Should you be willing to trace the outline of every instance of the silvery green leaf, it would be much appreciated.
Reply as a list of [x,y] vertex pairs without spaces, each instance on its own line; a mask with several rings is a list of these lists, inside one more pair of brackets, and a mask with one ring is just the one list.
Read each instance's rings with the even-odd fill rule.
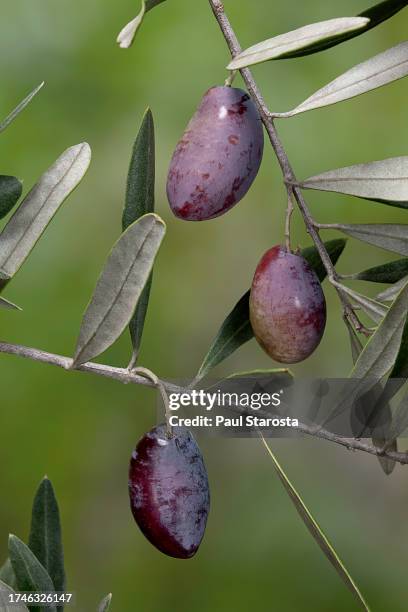
[[16,577],[9,558],[8,558],[0,569],[0,580],[4,583],[10,587],[14,589],[17,587]]
[[144,287],[151,273],[155,258],[165,233],[166,226],[160,217],[154,214],[147,214],[131,225],[122,235],[114,246],[99,279],[94,293],[83,318],[74,358],[73,367],[80,365],[100,354],[115,342],[129,323]]
[[354,368],[350,376],[357,379],[366,378],[373,380],[381,380],[394,365],[400,349],[404,326],[408,310],[408,284],[406,284],[397,297],[382,322],[373,336],[369,339],[356,363]]
[[404,203],[408,200],[408,156],[404,156],[336,169],[307,179],[298,184],[301,188],[335,192],[359,197],[361,198]]
[[65,579],[64,560],[59,510],[53,487],[49,479],[46,476],[42,481],[36,493],[33,504],[31,526],[29,540],[29,547],[48,572],[51,578],[56,591],[63,592],[65,589]]
[[142,0],[141,10],[140,10],[139,14],[122,29],[117,38],[117,42],[121,48],[129,48],[133,42],[137,32],[140,27],[147,12],[156,6],[164,2],[166,0]]
[[18,105],[0,124],[0,133],[6,129],[26,107],[36,95],[44,85],[44,82],[43,82],[38,86],[23,100]]
[[386,302],[392,302],[397,296],[401,290],[408,281],[408,276],[406,276],[393,285],[377,295],[375,300]]
[[[20,539],[13,535],[9,536],[9,552],[10,558],[16,577],[19,591],[47,593],[55,591],[54,586],[48,573],[29,548]],[[31,606],[31,611],[38,611],[45,609],[39,606]],[[46,607],[47,612],[56,612],[55,606]]]
[[22,191],[22,184],[16,177],[0,175],[0,219],[4,218],[12,209],[19,199],[21,195]]
[[28,612],[28,608],[22,604],[10,604],[10,595],[14,595],[15,591],[7,584],[0,580],[0,610],[3,612]]
[[45,173],[24,199],[3,230],[0,234],[0,274],[3,278],[12,277],[24,262],[56,212],[64,201],[82,179],[89,165],[91,157],[91,151],[88,144],[82,143],[66,150],[60,157]]
[[108,611],[110,608],[110,606],[112,598],[112,594],[108,594],[102,601],[99,606],[98,608],[98,612],[108,612]]
[[361,609],[370,612],[369,608],[361,592],[336,551],[302,499],[291,482],[275,456],[265,438],[260,434],[261,440],[272,460],[274,468],[281,482],[289,496],[304,524],[326,557],[357,601]]
[[304,56],[319,52],[330,48],[365,33],[375,27],[382,23],[403,9],[408,4],[408,0],[385,0],[357,15],[360,17],[365,17],[370,20],[365,27],[356,31],[338,35],[330,39],[309,45],[302,50],[286,54],[283,58],[292,58]]
[[11,310],[16,310],[20,311],[22,310],[20,307],[13,303],[9,301],[4,298],[0,297],[0,308]]
[[354,280],[361,280],[378,283],[394,284],[408,275],[408,258],[405,258],[396,260],[352,275],[351,278]]
[[349,333],[353,364],[355,364],[361,353],[363,349],[363,346],[353,326],[349,323],[346,318],[346,325]]
[[356,224],[350,225],[338,224],[334,224],[329,227],[338,230],[353,238],[357,239],[372,245],[406,256],[408,256],[408,225],[388,224]]
[[331,39],[336,36],[361,29],[367,26],[369,19],[362,17],[348,17],[346,18],[339,18],[311,24],[264,41],[253,46],[243,51],[232,60],[227,68],[230,70],[235,70],[244,68],[256,64],[274,59],[278,59],[292,52],[301,50],[313,44]]
[[294,109],[286,113],[275,114],[276,117],[284,118],[294,116],[304,112],[334,104],[360,95],[405,77],[408,73],[408,42],[404,42],[354,67],[315,93]]
[[[154,123],[151,111],[147,109],[142,121],[141,126],[134,144],[128,175],[126,197],[122,220],[123,231],[132,223],[145,214],[154,212],[155,190],[155,144]],[[136,363],[140,348],[145,320],[147,312],[152,282],[152,276],[150,276],[140,298],[134,314],[129,325],[133,349],[132,364]]]
[[388,311],[388,308],[382,304],[355,291],[343,285],[342,286],[342,291],[348,294],[375,323],[379,324],[386,315]]

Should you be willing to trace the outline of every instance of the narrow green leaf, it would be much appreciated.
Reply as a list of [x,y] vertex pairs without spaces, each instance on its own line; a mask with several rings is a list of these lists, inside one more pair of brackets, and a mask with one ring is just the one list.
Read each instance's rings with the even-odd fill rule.
[[[407,208],[408,194],[408,156],[404,156],[347,167],[329,171],[302,181],[299,185],[302,189],[310,189],[340,193],[387,204]],[[407,67],[408,65],[408,42],[407,44]]]
[[[20,539],[13,535],[9,536],[9,551],[10,559],[16,576],[19,591],[36,592],[45,593],[54,591],[54,586],[48,573],[29,548]],[[32,606],[29,608],[33,611],[56,612],[55,606],[44,607]]]
[[344,18],[339,18],[311,24],[305,26],[254,45],[243,51],[233,59],[227,67],[228,70],[238,70],[252,65],[261,63],[266,61],[279,59],[284,57],[293,52],[300,51],[314,44],[334,39],[333,37],[363,29],[368,25],[369,21],[366,17],[348,17]]
[[407,6],[408,0],[386,0],[361,13],[358,17],[365,17],[370,20],[364,27],[358,30],[336,36],[326,41],[322,41],[308,46],[301,50],[286,54],[282,59],[287,59],[305,56],[325,50],[340,44],[355,37],[365,33],[393,16]]
[[286,368],[275,368],[273,369],[260,369],[247,371],[237,372],[232,374],[227,377],[227,380],[231,379],[240,378],[255,378],[275,376],[280,376],[287,377],[293,379],[293,374],[290,369]]
[[387,307],[373,299],[367,297],[343,285],[342,286],[342,290],[350,296],[361,308],[375,323],[379,324],[383,319],[386,315],[388,311]]
[[362,379],[366,378],[378,382],[394,366],[400,349],[403,331],[408,309],[408,282],[398,296],[392,305],[383,321],[378,328],[374,335],[369,339],[354,368],[351,374],[352,378]]
[[11,310],[15,310],[22,311],[22,309],[20,307],[13,303],[1,297],[0,298],[0,308]]
[[380,293],[376,296],[376,300],[384,302],[392,302],[396,298],[400,291],[408,281],[408,275],[397,282],[390,287]]
[[29,547],[47,571],[51,578],[56,591],[65,591],[65,576],[63,550],[60,519],[59,510],[53,487],[49,479],[46,476],[41,483],[35,496],[32,511],[31,529],[29,539]]
[[98,281],[95,291],[84,315],[74,358],[73,367],[80,365],[100,354],[115,342],[129,323],[144,287],[150,275],[156,255],[164,236],[166,227],[163,221],[156,214],[149,214],[144,216],[130,226],[122,235],[114,246]]
[[356,599],[361,609],[369,612],[369,607],[355,582],[348,571],[334,548],[314,518],[287,476],[262,434],[260,433],[261,440],[272,460],[273,464],[278,476],[306,527],[338,574]]
[[275,113],[274,117],[287,118],[305,112],[335,104],[342,101],[350,99],[378,88],[405,77],[408,73],[408,42],[404,42],[382,53],[354,67],[312,95],[294,109],[285,113]]
[[[155,188],[155,146],[154,123],[151,111],[147,109],[142,121],[140,129],[134,144],[132,156],[128,174],[126,198],[122,221],[123,231],[145,214],[154,212]],[[133,349],[133,362],[136,362],[140,348],[145,320],[147,312],[152,283],[152,276],[150,276],[142,293],[135,311],[129,325]]]
[[[316,247],[312,246],[302,250],[301,255],[306,259],[317,275],[320,281],[323,282],[327,276],[327,272],[321,259]],[[334,265],[337,263],[345,248],[347,240],[343,239],[337,239],[325,242],[325,247],[329,255],[331,260]]]
[[369,269],[353,275],[352,278],[355,280],[360,280],[379,283],[389,284],[393,284],[408,276],[408,258],[405,258],[394,261],[378,266]]
[[352,225],[336,224],[331,224],[330,229],[336,229],[351,237],[367,243],[408,257],[408,225],[388,224],[356,224]]
[[26,107],[36,95],[40,91],[44,84],[43,82],[38,86],[23,100],[18,105],[0,124],[0,133],[6,129],[16,118]]
[[22,604],[10,604],[10,595],[15,594],[15,591],[7,584],[0,580],[0,610],[3,612],[28,612],[28,608]]
[[363,346],[353,326],[349,323],[346,318],[346,325],[349,333],[351,349],[353,364],[354,366],[358,359],[363,349]]
[[[195,382],[202,380],[214,367],[222,362],[244,344],[253,338],[253,332],[249,318],[249,303],[250,291],[248,291],[239,301],[224,321],[205,358],[196,377]],[[327,274],[316,247],[309,247],[302,250],[301,254],[308,262],[315,271],[322,283]],[[326,242],[325,246],[333,264],[336,264],[344,249],[347,241],[343,239],[339,239]]]
[[99,606],[98,608],[98,612],[108,612],[108,611],[110,608],[110,606],[112,598],[112,594],[108,594],[102,601]]
[[83,143],[66,150],[56,162],[49,169],[24,199],[3,230],[0,235],[0,274],[4,277],[11,277],[16,273],[27,257],[59,208],[64,201],[82,179],[89,165],[91,157],[89,144]]
[[137,33],[140,27],[143,22],[146,13],[156,6],[164,2],[166,0],[142,0],[141,10],[140,10],[139,14],[122,29],[117,38],[117,42],[121,48],[129,48],[132,44]]
[[134,145],[127,180],[127,188],[125,205],[122,220],[122,228],[125,230],[143,215],[154,211],[155,189],[155,144],[154,123],[152,114],[150,109],[147,109],[144,116],[137,136]]
[[12,209],[15,205],[19,199],[22,193],[22,184],[16,177],[4,175],[0,175],[0,219],[4,218]]
[[202,380],[211,370],[228,357],[244,344],[253,338],[254,334],[249,319],[249,303],[250,291],[247,291],[244,295],[238,302],[223,323],[204,360],[200,368],[196,378],[196,382]]
[[9,557],[0,569],[0,580],[11,588],[16,589],[17,585],[16,577]]

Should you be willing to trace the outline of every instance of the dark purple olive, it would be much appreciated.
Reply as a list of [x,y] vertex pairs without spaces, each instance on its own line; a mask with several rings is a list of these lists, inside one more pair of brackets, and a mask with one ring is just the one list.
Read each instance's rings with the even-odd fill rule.
[[299,255],[292,254],[283,247],[278,245],[269,250],[263,257],[257,268],[252,285],[250,300],[250,320],[255,335],[262,348],[276,361],[287,364],[303,361],[312,354],[319,344],[323,336],[326,323],[326,302],[318,277],[305,259]]
[[210,500],[208,477],[201,452],[191,433],[183,427],[173,427],[173,437],[167,437],[166,425],[159,425],[143,436],[132,454],[129,473],[129,491],[132,513],[139,527],[150,542],[163,553],[172,557],[183,559],[191,558],[197,551],[203,538],[209,512]]
[[198,109],[189,124],[173,155],[167,181],[167,194],[171,208],[176,216],[188,221],[201,221],[211,219],[224,214],[244,197],[257,175],[262,159],[264,143],[263,129],[259,113],[248,94],[243,90],[225,86],[211,88],[204,96]]

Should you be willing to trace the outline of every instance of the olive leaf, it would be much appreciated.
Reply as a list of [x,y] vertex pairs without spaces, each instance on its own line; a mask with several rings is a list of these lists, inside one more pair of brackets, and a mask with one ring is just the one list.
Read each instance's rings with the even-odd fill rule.
[[2,308],[10,310],[16,310],[21,311],[22,309],[18,306],[11,302],[1,297],[0,298],[0,308]]
[[[203,379],[208,373],[212,369],[223,361],[244,344],[253,338],[254,334],[249,319],[249,304],[250,290],[244,294],[224,321],[205,358],[194,381],[195,383]],[[308,262],[314,270],[322,283],[325,278],[327,273],[316,247],[309,247],[301,251],[301,254]],[[347,241],[343,239],[337,239],[325,243],[326,249],[333,263],[336,264],[344,249]]]
[[22,193],[22,184],[16,177],[4,175],[0,175],[0,219],[4,218],[12,209],[15,205],[19,199]]
[[2,612],[28,612],[28,608],[22,604],[10,604],[10,595],[14,595],[15,591],[7,584],[0,580],[0,608]]
[[311,24],[272,38],[252,46],[238,54],[230,63],[226,68],[230,70],[236,70],[274,59],[279,59],[294,51],[298,51],[320,42],[330,40],[334,37],[365,28],[369,24],[369,19],[362,17],[347,17],[345,18],[338,18]]
[[408,282],[397,297],[377,330],[369,340],[365,346],[350,375],[352,378],[361,379],[365,378],[378,382],[394,366],[400,349],[405,321],[407,317],[408,307]]
[[351,225],[339,224],[331,224],[330,228],[340,231],[351,237],[375,246],[403,255],[408,256],[408,225],[390,224],[355,224]]
[[8,558],[0,569],[0,581],[4,582],[13,589],[17,587],[17,583],[15,574],[9,558]]
[[347,318],[345,318],[347,330],[348,330],[349,334],[351,350],[353,362],[354,366],[363,349],[363,346],[353,326],[349,322]]
[[[321,283],[325,280],[327,273],[326,269],[315,246],[305,248],[301,251],[301,255],[306,259],[317,275]],[[324,243],[327,252],[334,266],[337,263],[345,248],[347,240],[343,239],[334,239]]]
[[394,301],[394,300],[400,291],[403,287],[408,281],[408,275],[407,275],[387,289],[380,293],[376,296],[376,300],[385,302]]
[[386,315],[388,311],[387,307],[373,299],[367,297],[343,285],[341,286],[342,291],[348,294],[375,323],[380,323]]
[[[131,224],[145,214],[154,212],[155,188],[155,146],[154,123],[151,110],[147,109],[134,144],[131,161],[128,174],[126,198],[122,221],[123,231]],[[152,276],[150,276],[144,288],[135,311],[129,325],[133,349],[133,355],[132,362],[136,362],[140,347],[149,300],[152,282]]]
[[98,612],[108,612],[108,611],[110,608],[110,606],[112,598],[112,594],[108,594],[101,602],[98,608]]
[[244,294],[224,321],[203,362],[198,372],[195,382],[202,380],[208,373],[212,369],[228,357],[244,344],[254,337],[252,327],[249,318],[249,306],[250,290]]
[[13,111],[0,123],[0,133],[6,129],[16,118],[26,107],[36,95],[40,91],[44,84],[43,82],[33,90],[26,98],[21,101]]
[[0,276],[3,286],[18,270],[25,260],[56,212],[64,201],[82,179],[89,165],[91,157],[90,146],[86,143],[82,143],[66,150],[59,158],[45,173],[24,199],[0,234]]
[[307,179],[297,184],[303,189],[312,189],[320,191],[330,191],[354,196],[408,209],[408,156],[404,156],[336,169]]
[[295,507],[297,512],[312,536],[321,549],[324,554],[353,595],[362,609],[369,612],[369,608],[361,592],[334,548],[309,510],[296,490],[281,466],[262,434],[259,433],[262,442],[272,460],[276,472],[279,478]]
[[122,235],[114,246],[99,279],[94,293],[83,318],[72,367],[76,367],[97,356],[114,343],[129,323],[144,287],[151,273],[155,258],[165,233],[166,226],[160,217],[154,214],[147,214],[131,225]]
[[146,13],[156,6],[164,2],[166,0],[142,0],[141,10],[140,10],[139,14],[122,29],[117,38],[117,42],[121,48],[129,48],[132,44],[137,33],[144,19]]
[[230,374],[227,378],[227,380],[231,379],[242,378],[254,378],[258,379],[262,377],[279,376],[293,378],[293,374],[290,369],[286,368],[273,368],[271,369],[259,369],[247,371],[237,372]]
[[[54,592],[54,586],[50,577],[46,570],[33,553],[19,538],[14,535],[9,535],[9,552],[10,558],[16,577],[19,591],[47,593],[46,592]],[[30,606],[31,611],[44,610],[51,612],[56,612],[55,606],[47,606],[47,608]]]
[[53,487],[49,479],[45,476],[38,489],[33,502],[31,526],[28,546],[47,571],[51,578],[56,591],[63,592],[65,589],[65,576],[63,551],[59,510]]
[[351,275],[351,279],[356,280],[360,280],[379,283],[390,284],[396,283],[408,275],[408,258],[405,258],[390,262],[385,264],[371,268],[355,274]]
[[404,8],[408,4],[408,0],[385,0],[359,14],[358,16],[368,18],[369,22],[364,27],[359,30],[337,35],[330,39],[318,42],[307,46],[301,50],[285,54],[281,59],[287,59],[305,56],[325,50],[340,44],[346,41],[365,33],[393,16]]
[[405,77],[408,73],[408,42],[404,42],[354,67],[312,95],[294,109],[285,113],[274,113],[275,117],[284,118],[291,117],[304,112],[331,105],[360,95]]

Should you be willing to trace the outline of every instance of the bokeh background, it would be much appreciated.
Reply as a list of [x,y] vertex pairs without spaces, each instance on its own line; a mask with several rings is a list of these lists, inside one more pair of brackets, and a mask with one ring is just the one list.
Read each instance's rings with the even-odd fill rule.
[[[158,258],[141,362],[165,377],[192,377],[226,313],[247,288],[262,252],[282,239],[285,197],[275,157],[267,146],[261,173],[247,198],[226,216],[204,224],[186,224],[172,217],[165,198],[165,177],[172,150],[206,88],[224,81],[228,53],[206,1],[169,0],[149,14],[132,50],[120,51],[114,42],[118,31],[138,10],[138,2],[21,0],[2,4],[0,70],[1,80],[0,113],[3,117],[32,88],[44,79],[47,87],[1,138],[0,172],[22,177],[26,191],[67,146],[86,140],[93,146],[93,164],[83,183],[64,206],[4,296],[23,306],[23,313],[1,311],[1,339],[68,355],[72,355],[82,314],[111,245],[119,235],[127,169],[132,144],[147,104],[153,109],[157,133],[157,210],[168,223],[168,234]],[[300,522],[261,445],[255,441],[201,439],[212,485],[212,510],[204,543],[196,559],[186,562],[167,559],[150,546],[136,527],[128,510],[127,471],[129,455],[139,437],[156,422],[154,392],[1,355],[0,466],[0,560],[6,557],[8,532],[27,538],[32,497],[42,476],[47,473],[54,483],[61,506],[69,587],[77,593],[77,610],[91,611],[106,592],[113,591],[113,612],[174,610],[188,612],[267,610],[327,612],[357,609],[353,599]],[[375,459],[314,440],[279,441],[273,446],[289,475],[338,549],[376,612],[407,609],[408,471],[400,467],[387,479]],[[408,130],[406,107],[408,81],[402,81],[363,97],[278,124],[299,178],[348,164],[407,154]],[[407,38],[407,10],[366,35],[316,56],[255,67],[254,72],[272,109],[284,112],[351,66]],[[370,0],[242,2],[224,2],[243,47],[313,21],[355,14],[367,8]],[[352,366],[348,342],[336,296],[328,286],[329,326],[321,348],[305,363],[293,369],[298,376],[346,376]],[[346,197],[309,192],[308,199],[315,216],[323,222],[404,222],[404,211]],[[351,240],[338,268],[347,273],[392,259],[391,255]],[[218,375],[273,365],[253,341],[217,369]],[[131,348],[126,334],[103,358],[106,363],[127,365]],[[295,243],[310,244],[299,216],[295,223]]]

